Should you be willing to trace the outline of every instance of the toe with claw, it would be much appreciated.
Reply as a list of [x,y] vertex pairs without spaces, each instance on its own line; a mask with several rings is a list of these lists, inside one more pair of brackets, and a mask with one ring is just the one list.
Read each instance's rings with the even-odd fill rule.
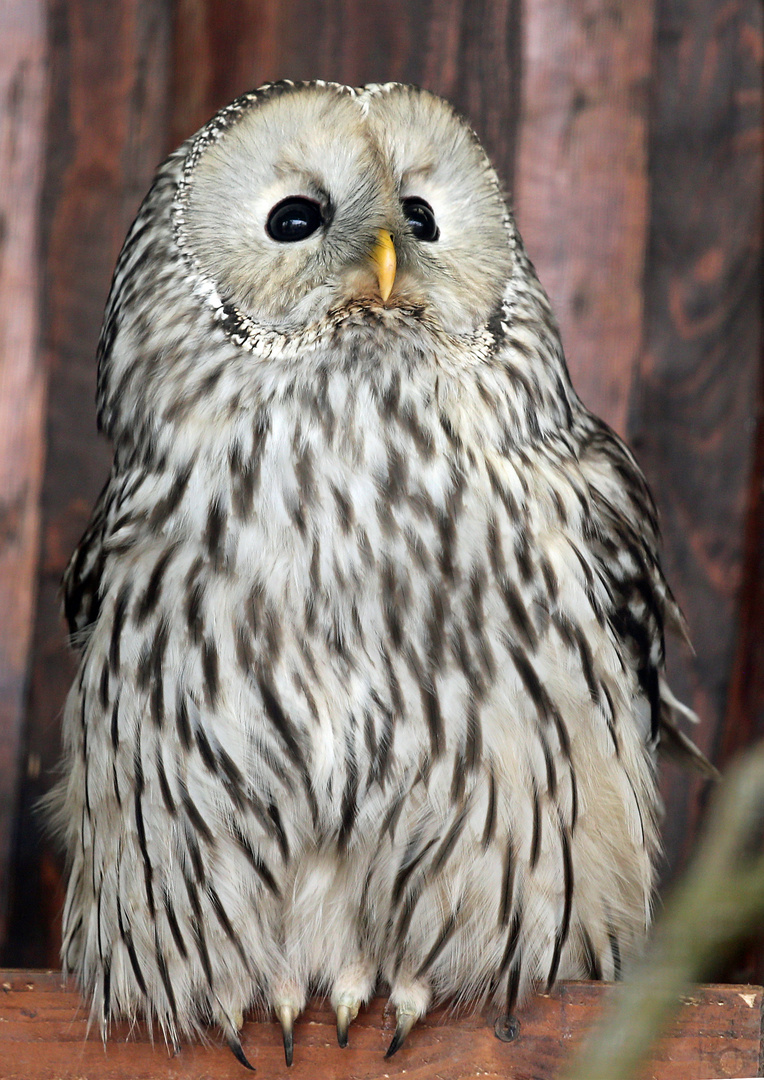
[[219,1006],[218,1019],[228,1047],[238,1062],[250,1071],[257,1071],[247,1058],[242,1047],[240,1034],[243,1023],[243,1015],[241,1011],[225,1009],[221,1003]]
[[350,1008],[345,1005],[338,1005],[336,1012],[336,1025],[338,1045],[342,1048],[347,1047],[348,1041],[348,1030],[353,1018]]
[[348,1031],[350,1023],[357,1017],[361,1002],[356,999],[342,999],[335,1005],[337,1034],[338,1043],[341,1048],[345,1048],[348,1043]]
[[254,1067],[249,1061],[244,1053],[240,1037],[237,1035],[228,1035],[227,1042],[228,1046],[236,1059],[247,1069],[251,1071],[256,1071]]
[[357,1018],[360,1008],[371,998],[376,980],[376,964],[360,956],[356,956],[342,968],[334,982],[331,995],[331,1004],[335,1011],[338,1043],[341,1048],[348,1046],[348,1032],[350,1024]]
[[393,1037],[385,1055],[386,1059],[392,1057],[402,1046],[414,1025],[426,1015],[431,999],[431,988],[419,978],[412,979],[400,979],[393,987],[389,1001],[396,1009],[396,1027]]
[[390,1044],[386,1052],[385,1057],[387,1060],[391,1057],[400,1049],[411,1030],[419,1018],[420,1015],[418,1011],[410,1011],[399,1005],[396,1010],[396,1029]]
[[277,1008],[277,1014],[281,1025],[286,1066],[291,1066],[293,1061],[293,1049],[294,1043],[293,1034],[294,1022],[296,1011],[292,1006],[285,1004]]

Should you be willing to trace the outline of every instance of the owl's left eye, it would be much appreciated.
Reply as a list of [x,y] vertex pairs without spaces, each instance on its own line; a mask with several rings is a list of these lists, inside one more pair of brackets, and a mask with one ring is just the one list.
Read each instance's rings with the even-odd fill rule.
[[278,242],[293,242],[305,239],[314,233],[322,223],[321,207],[316,201],[301,197],[292,196],[285,199],[272,208],[269,214],[266,227],[269,235]]
[[424,199],[417,197],[410,197],[402,199],[402,208],[413,236],[418,240],[430,242],[438,240],[440,233],[432,208]]

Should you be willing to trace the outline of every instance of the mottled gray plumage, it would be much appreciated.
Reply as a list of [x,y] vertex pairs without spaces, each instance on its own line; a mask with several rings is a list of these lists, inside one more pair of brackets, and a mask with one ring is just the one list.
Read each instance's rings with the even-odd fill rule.
[[[114,444],[114,468],[65,577],[66,612],[82,655],[65,711],[66,773],[56,807],[71,865],[64,921],[63,962],[77,975],[105,1031],[112,1016],[146,1014],[174,1041],[212,1020],[239,1056],[242,1013],[255,1004],[274,1008],[290,1045],[292,1023],[313,990],[330,994],[341,1037],[380,979],[398,1013],[393,1051],[434,1000],[495,1000],[509,1010],[532,988],[566,977],[617,977],[648,927],[658,838],[654,754],[661,718],[682,711],[663,682],[663,625],[682,623],[659,567],[656,515],[645,481],[625,444],[582,406],[571,387],[555,322],[503,199],[496,176],[471,130],[445,102],[412,87],[275,84],[241,97],[163,164],[123,247],[108,302],[99,350],[98,406],[101,426]],[[322,225],[302,240],[285,242],[268,234],[273,208],[293,196],[319,207]],[[376,260],[384,229],[392,234],[398,270],[386,301]],[[425,200],[435,216],[438,238],[417,238],[409,199]]]

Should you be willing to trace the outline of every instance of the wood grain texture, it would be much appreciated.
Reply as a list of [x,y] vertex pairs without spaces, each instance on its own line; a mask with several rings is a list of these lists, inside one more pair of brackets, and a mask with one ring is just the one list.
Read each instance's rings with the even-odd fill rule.
[[412,82],[446,97],[468,116],[511,189],[520,76],[520,0],[421,0],[415,3],[393,0],[383,5],[353,0],[179,0],[176,7],[173,118],[175,141],[185,138],[236,95],[266,81],[283,78],[298,80],[320,78],[352,85],[391,81]]
[[625,431],[629,394],[642,334],[642,284],[648,208],[648,90],[652,56],[653,3],[634,4],[628,0],[602,0],[573,6],[566,0],[535,0],[524,7],[522,104],[515,185],[518,224],[560,324],[566,355],[575,387],[585,404],[623,435]]
[[[764,740],[764,363],[758,398],[758,415],[756,447],[750,485],[750,494],[743,550],[743,570],[736,630],[736,640],[731,682],[723,725],[716,734],[717,746],[716,757],[724,767],[748,747]],[[764,933],[760,933],[745,943],[719,977],[736,981],[764,981]]]
[[718,736],[718,759],[725,764],[745,747],[764,738],[764,363],[758,398],[757,432],[755,453],[749,488],[749,501],[743,549],[743,569],[737,623],[737,636],[730,689],[724,724]]
[[169,44],[169,3],[135,0],[106,5],[94,0],[53,0],[48,6],[50,82],[47,155],[42,222],[42,271],[46,286],[44,350],[49,372],[47,424],[48,453],[42,497],[42,547],[27,726],[27,755],[30,766],[24,783],[18,815],[9,954],[21,963],[29,951],[38,961],[57,962],[56,930],[49,925],[48,899],[52,891],[42,883],[55,874],[57,861],[35,805],[53,781],[59,753],[58,721],[74,668],[59,611],[59,586],[63,569],[87,522],[93,502],[108,473],[111,450],[95,433],[95,349],[112,270],[127,228],[166,148],[167,59]]
[[[660,0],[657,6],[653,112],[650,139],[651,182],[650,231],[646,260],[644,341],[630,399],[627,432],[655,492],[663,518],[666,572],[688,621],[696,655],[677,649],[670,658],[670,675],[675,694],[694,705],[703,722],[696,734],[700,746],[710,753],[720,738],[730,681],[741,593],[743,537],[750,487],[761,352],[761,211],[762,165],[761,110],[762,8],[758,0]],[[705,798],[701,784],[672,768],[663,774],[666,805],[665,835],[669,867],[678,868],[690,847]]]
[[45,12],[43,0],[14,0],[0,6],[0,264],[0,942],[4,936],[11,837],[21,755],[23,710],[35,591],[39,524],[39,492],[42,479],[45,381],[38,350],[38,302],[37,223],[45,140]]
[[[244,1050],[259,1075],[270,1080],[299,1080],[319,1075],[326,1080],[392,1080],[405,1075],[410,1080],[466,1080],[482,1076],[520,1080],[552,1080],[570,1051],[593,1023],[610,987],[595,983],[561,983],[552,995],[533,998],[518,1012],[519,1030],[514,1042],[502,1042],[495,1036],[493,1014],[454,1017],[438,1009],[415,1028],[398,1054],[387,1062],[383,1056],[394,1030],[394,1019],[382,999],[375,999],[351,1026],[349,1047],[341,1051],[336,1042],[334,1015],[326,1004],[313,1004],[295,1023],[295,1064],[288,1070],[284,1064],[280,1029],[275,1022],[248,1019],[241,1034]],[[204,1077],[240,1079],[246,1075],[226,1047],[186,1045],[175,1056],[169,1057],[160,1038],[154,1045],[143,1028],[116,1024],[105,1050],[96,1032],[87,1033],[87,1021],[78,994],[70,987],[64,987],[59,973],[0,971],[0,1053],[4,1080],[147,1080],[158,1077],[188,1080]],[[706,1080],[759,1075],[762,988],[747,986],[700,986],[684,999],[679,1013],[655,1051],[643,1080]]]

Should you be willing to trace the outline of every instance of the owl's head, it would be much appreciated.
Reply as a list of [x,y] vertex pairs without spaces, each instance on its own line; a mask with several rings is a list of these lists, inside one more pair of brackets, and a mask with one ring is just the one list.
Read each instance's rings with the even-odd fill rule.
[[300,330],[348,307],[417,309],[449,334],[472,333],[485,324],[500,304],[512,264],[511,229],[497,177],[471,129],[446,102],[419,88],[395,84],[353,90],[333,84],[285,84],[265,88],[238,100],[197,134],[188,154],[175,205],[176,239],[201,276],[211,283],[222,301],[259,325],[289,332]]
[[121,452],[150,458],[186,423],[217,425],[274,392],[290,393],[288,381],[319,377],[323,365],[348,365],[358,379],[376,378],[382,353],[416,367],[427,354],[431,375],[446,357],[456,369],[490,359],[496,368],[515,360],[516,427],[530,424],[542,401],[547,417],[564,415],[573,402],[556,324],[502,196],[499,181],[473,131],[446,102],[419,88],[395,84],[354,89],[330,83],[277,83],[244,95],[219,113],[162,165],[126,239],[116,268],[99,343],[98,410],[100,425]]

